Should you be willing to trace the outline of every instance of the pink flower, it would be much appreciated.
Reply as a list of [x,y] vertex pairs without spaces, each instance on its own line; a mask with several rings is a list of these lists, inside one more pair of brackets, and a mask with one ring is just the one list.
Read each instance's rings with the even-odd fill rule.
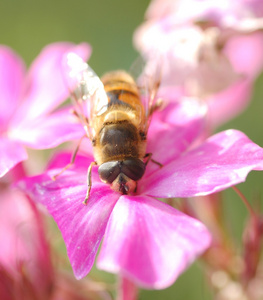
[[18,295],[21,297],[25,296],[31,299],[45,299],[49,298],[51,289],[53,284],[53,269],[48,245],[44,235],[44,229],[40,215],[35,206],[35,204],[30,201],[19,191],[15,191],[8,188],[3,189],[1,186],[0,217],[0,235],[1,239],[0,262],[0,299],[17,299]]
[[171,103],[163,111],[155,113],[148,134],[147,151],[153,153],[153,158],[164,165],[162,169],[150,161],[143,177],[138,183],[136,195],[122,195],[113,191],[109,185],[103,183],[99,178],[96,166],[92,171],[92,189],[87,207],[82,204],[87,188],[87,168],[94,158],[90,155],[77,157],[74,167],[66,171],[54,181],[50,178],[69,162],[69,155],[60,155],[55,159],[46,173],[21,181],[18,185],[36,201],[44,205],[56,221],[65,241],[69,257],[75,276],[79,279],[85,276],[92,267],[100,244],[103,239],[100,253],[97,262],[98,267],[109,272],[117,273],[145,288],[161,289],[169,286],[210,244],[210,235],[206,228],[198,221],[169,206],[155,198],[189,197],[216,192],[243,181],[251,170],[263,170],[263,149],[253,143],[242,132],[231,130],[225,131],[213,136],[197,147],[192,146],[204,126],[203,110],[196,103],[187,102],[179,103]]
[[217,0],[213,1],[209,0],[152,0],[147,10],[146,15],[147,19],[159,19],[172,14],[175,16],[178,23],[194,22],[193,20],[212,23],[219,27],[230,28],[234,28],[238,30],[247,29],[245,30],[257,29],[262,26],[261,19],[263,15],[263,8],[262,1],[258,0]]
[[12,50],[5,46],[0,46],[0,89],[1,93],[0,104],[1,108],[0,115],[0,176],[4,175],[19,162],[27,159],[27,155],[25,146],[37,149],[49,148],[54,147],[65,141],[78,138],[81,135],[80,126],[68,112],[68,108],[53,112],[68,96],[68,91],[66,86],[63,81],[61,66],[61,60],[65,52],[70,50],[77,53],[86,60],[89,57],[91,50],[89,45],[84,43],[77,46],[71,43],[61,42],[52,44],[44,48],[40,54],[33,63],[27,74],[25,74],[25,67],[23,61]]
[[[85,295],[89,295],[94,299],[110,299],[103,287],[91,281],[76,282],[75,278],[64,269],[54,267],[52,263],[54,259],[59,260],[56,253],[52,252],[52,259],[51,257],[50,248],[45,236],[44,228],[41,216],[34,203],[28,199],[19,191],[7,187],[3,188],[0,181],[0,240],[1,244],[0,253],[0,299],[6,300],[29,299],[45,300],[50,299],[55,300],[68,299],[81,300],[86,299]],[[58,265],[56,260],[55,266]]]
[[[137,49],[146,57],[161,56],[163,71],[163,86],[160,90],[160,96],[164,98],[169,99],[172,86],[174,94],[180,92],[183,96],[198,97],[206,100],[209,108],[210,118],[210,127],[216,127],[232,118],[243,110],[249,103],[254,80],[261,71],[263,66],[263,58],[261,54],[263,47],[263,34],[259,31],[263,25],[263,13],[262,4],[258,1],[205,1],[192,0],[180,1],[172,1],[168,0],[162,1],[154,0],[150,5],[146,15],[147,21],[136,30],[134,37],[134,42]],[[170,87],[167,93],[167,86]]]

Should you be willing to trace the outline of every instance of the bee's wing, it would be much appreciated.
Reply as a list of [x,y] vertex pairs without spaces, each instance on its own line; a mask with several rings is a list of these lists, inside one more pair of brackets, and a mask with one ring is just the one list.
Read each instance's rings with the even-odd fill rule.
[[145,115],[143,127],[146,134],[150,123],[152,114],[157,106],[157,100],[156,96],[161,80],[161,59],[155,59],[153,58],[145,61],[143,57],[139,57],[133,64],[130,71],[133,76],[136,80],[138,88],[140,93],[141,101],[144,107]]
[[92,126],[93,121],[96,116],[103,113],[107,107],[108,103],[108,99],[103,84],[97,75],[89,65],[85,62],[76,54],[71,52],[67,54],[63,63],[64,71],[64,76],[65,80],[70,92],[72,100],[74,104],[76,113],[78,117],[83,125],[89,138],[92,139],[94,136],[94,132]]

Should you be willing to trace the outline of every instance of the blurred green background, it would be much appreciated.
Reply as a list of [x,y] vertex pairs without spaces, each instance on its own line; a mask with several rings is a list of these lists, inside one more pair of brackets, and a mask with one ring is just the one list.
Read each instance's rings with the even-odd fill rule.
[[48,1],[28,0],[21,1],[15,0],[1,0],[0,7],[1,43],[6,44],[14,48],[25,60],[29,64],[36,56],[40,52],[41,48],[50,43],[58,41],[71,41],[77,43],[85,41],[91,44],[93,48],[93,53],[90,62],[92,66],[99,74],[111,69],[120,68],[128,68],[136,56],[132,46],[132,35],[135,28],[142,22],[145,10],[149,2],[148,0],[137,0],[129,1],[113,0],[109,1],[105,0],[99,0],[95,1],[83,0],[66,1],[60,0]]
[[[16,0],[0,0],[0,24],[1,32],[0,43],[8,45],[20,54],[28,66],[45,45],[59,41],[71,41],[77,43],[85,41],[91,44],[93,51],[89,62],[94,70],[100,75],[109,70],[122,68],[127,70],[137,56],[132,43],[133,32],[143,21],[145,11],[150,1],[146,0],[135,0],[131,1],[117,0],[99,0],[95,1],[83,0],[54,0],[38,1],[26,0],[22,1]],[[166,290],[158,291],[141,291],[140,299],[150,300],[159,299],[212,299],[209,291],[206,287],[206,283],[201,274],[200,263],[195,263],[186,273],[181,276],[173,286]],[[263,106],[263,76],[257,80],[251,105],[244,113],[224,126],[220,129],[236,128],[242,130],[256,143],[263,147],[263,128],[262,124]],[[240,241],[242,230],[246,220],[247,212],[242,203],[231,189],[224,193],[224,210],[230,229],[238,241]],[[263,172],[252,172],[245,183],[238,186],[251,202],[262,197],[263,187]],[[92,275],[96,277],[100,274],[95,270]]]

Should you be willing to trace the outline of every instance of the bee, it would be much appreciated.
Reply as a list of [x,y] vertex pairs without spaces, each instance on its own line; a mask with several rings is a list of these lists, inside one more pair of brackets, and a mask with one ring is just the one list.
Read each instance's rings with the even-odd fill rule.
[[[89,138],[93,147],[95,160],[89,165],[87,178],[88,186],[87,194],[83,202],[86,205],[88,201],[92,185],[91,172],[93,166],[98,165],[98,171],[100,179],[104,182],[111,185],[112,189],[122,194],[131,194],[136,191],[137,183],[145,173],[146,166],[152,155],[151,153],[146,153],[146,147],[147,133],[149,126],[152,113],[158,106],[155,101],[155,97],[159,84],[160,80],[153,81],[151,76],[146,73],[140,77],[141,86],[127,71],[114,71],[106,74],[100,79],[87,63],[74,53],[68,53],[66,59],[66,79],[75,107],[74,113],[83,125],[85,130],[85,137]],[[73,163],[73,158],[71,162],[66,168]],[[160,76],[152,75],[157,78]]]

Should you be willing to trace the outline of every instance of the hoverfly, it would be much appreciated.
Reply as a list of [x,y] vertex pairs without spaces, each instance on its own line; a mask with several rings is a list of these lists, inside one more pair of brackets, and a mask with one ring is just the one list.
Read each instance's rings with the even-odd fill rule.
[[[100,79],[88,64],[84,62],[81,58],[74,53],[68,53],[65,62],[66,79],[75,108],[74,113],[83,125],[85,130],[85,136],[89,138],[93,147],[95,161],[91,163],[88,169],[88,188],[86,196],[83,202],[86,206],[89,197],[92,184],[91,177],[91,170],[94,165],[99,165],[98,172],[101,180],[111,185],[112,189],[123,194],[129,194],[136,191],[137,181],[141,179],[145,172],[146,165],[150,159],[161,166],[159,163],[151,159],[152,153],[146,153],[146,139],[152,113],[159,106],[155,100],[156,93],[160,82],[160,73],[155,70],[155,74],[148,75],[146,71],[141,76],[138,84],[129,73],[120,70],[111,72],[106,74]],[[64,170],[73,163],[73,158],[71,163],[62,170]],[[152,79],[157,77],[157,81]]]

